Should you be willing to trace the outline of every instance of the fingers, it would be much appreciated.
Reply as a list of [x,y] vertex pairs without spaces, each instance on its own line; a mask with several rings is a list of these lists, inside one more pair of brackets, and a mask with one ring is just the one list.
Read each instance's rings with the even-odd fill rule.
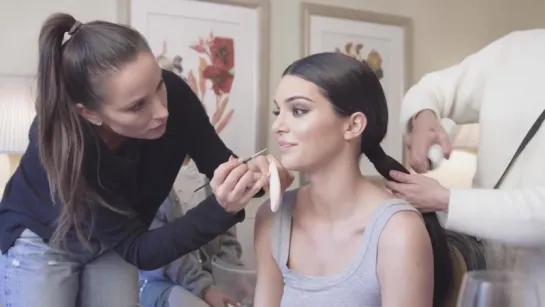
[[413,175],[393,170],[388,174],[397,182],[402,183],[411,183],[413,182],[412,177],[413,179]]
[[223,299],[224,303],[226,303],[230,305],[238,307],[243,306],[238,301],[231,297],[227,295],[224,295],[222,299]]
[[220,186],[217,193],[226,193],[230,194],[234,191],[236,187],[241,181],[245,181],[246,187],[252,182],[253,178],[253,172],[249,170],[248,165],[241,163],[233,169],[231,171]]
[[241,164],[243,164],[238,160],[231,156],[228,161],[220,165],[214,172],[214,174],[210,184],[213,190],[217,189],[217,187],[223,183],[230,174],[233,169],[234,169]]
[[260,155],[256,157],[248,163],[251,170],[258,172],[259,172],[264,175],[267,175],[268,173],[269,164],[268,157]]
[[420,132],[420,135],[414,135],[411,137],[412,141],[410,148],[410,165],[416,172],[421,173],[428,171],[430,166],[428,159],[428,153],[429,149],[433,143],[434,135],[435,134],[431,131]]
[[448,159],[450,156],[452,149],[451,141],[449,137],[443,128],[441,126],[441,130],[438,134],[438,141],[443,151],[444,155],[444,157]]
[[260,155],[248,162],[250,169],[260,176],[267,177],[267,183],[265,183],[264,188],[267,192],[268,191],[268,187],[269,167],[269,160],[267,156]]
[[261,176],[261,178],[257,180],[251,188],[247,190],[243,196],[242,195],[241,203],[245,203],[249,201],[256,194],[267,184],[269,179],[268,176]]
[[386,181],[385,185],[388,190],[393,191],[391,192],[395,194],[394,195],[399,193],[400,189],[401,191],[402,184],[396,182],[390,181]]
[[255,173],[250,170],[246,169],[246,171],[236,182],[235,186],[231,189],[228,188],[231,186],[226,186],[226,189],[231,191],[230,192],[228,197],[228,201],[237,201],[235,200],[240,199],[244,196],[248,189],[252,187],[256,181],[254,177]]
[[294,176],[290,171],[283,167],[281,163],[273,156],[269,155],[267,158],[270,164],[275,164],[278,170],[280,178],[281,184],[281,188],[283,191],[285,190],[292,184],[295,177]]

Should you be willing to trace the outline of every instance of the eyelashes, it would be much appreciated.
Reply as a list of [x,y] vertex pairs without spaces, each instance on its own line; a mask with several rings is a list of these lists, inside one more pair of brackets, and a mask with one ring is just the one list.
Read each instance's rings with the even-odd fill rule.
[[[290,111],[291,111],[292,116],[297,117],[303,116],[309,112],[309,110],[297,107],[292,107]],[[274,116],[278,116],[280,114],[280,110],[277,108],[272,111],[272,112]]]

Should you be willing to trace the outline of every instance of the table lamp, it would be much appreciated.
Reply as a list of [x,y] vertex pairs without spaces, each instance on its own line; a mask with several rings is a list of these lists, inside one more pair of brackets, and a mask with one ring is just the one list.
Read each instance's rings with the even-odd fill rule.
[[21,156],[25,151],[28,145],[28,136],[29,128],[35,115],[35,78],[28,76],[14,76],[0,75],[0,198],[3,191],[5,184],[17,166]]

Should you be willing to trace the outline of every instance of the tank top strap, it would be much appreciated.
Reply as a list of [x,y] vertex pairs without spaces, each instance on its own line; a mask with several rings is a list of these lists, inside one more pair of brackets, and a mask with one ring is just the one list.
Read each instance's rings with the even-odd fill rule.
[[271,238],[271,250],[273,257],[281,269],[287,263],[291,233],[292,210],[299,189],[294,189],[285,192],[284,194],[278,211],[273,214],[273,218]]

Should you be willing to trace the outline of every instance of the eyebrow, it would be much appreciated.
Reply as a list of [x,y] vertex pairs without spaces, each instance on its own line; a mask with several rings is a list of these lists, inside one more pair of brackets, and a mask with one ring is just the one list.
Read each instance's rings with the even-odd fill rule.
[[[300,96],[296,95],[297,96],[291,96],[284,100],[285,103],[290,103],[297,100],[303,100],[313,103],[315,102],[309,98],[304,96]],[[277,105],[277,101],[276,100],[272,101]]]
[[[142,101],[145,97],[145,96],[134,100],[134,101],[125,108],[125,110],[129,110],[130,109]],[[164,83],[164,81],[162,77],[161,78],[156,87],[155,90],[156,92]]]

